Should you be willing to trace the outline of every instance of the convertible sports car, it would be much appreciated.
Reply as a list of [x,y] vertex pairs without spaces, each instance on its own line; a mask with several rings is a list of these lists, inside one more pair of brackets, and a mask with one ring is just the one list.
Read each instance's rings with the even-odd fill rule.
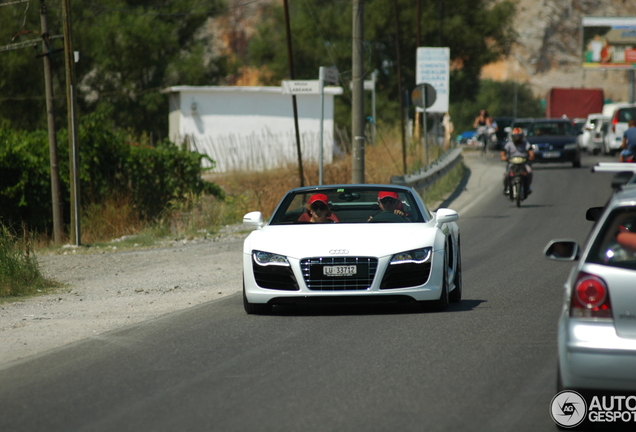
[[412,188],[398,186],[361,184],[318,186],[291,189],[282,199],[268,223],[264,222],[261,212],[251,212],[244,216],[244,225],[258,227],[245,239],[243,253],[243,295],[245,311],[249,314],[268,314],[273,305],[320,302],[328,303],[374,301],[416,301],[440,311],[445,310],[449,302],[460,302],[462,293],[460,238],[457,212],[446,208],[430,212]]

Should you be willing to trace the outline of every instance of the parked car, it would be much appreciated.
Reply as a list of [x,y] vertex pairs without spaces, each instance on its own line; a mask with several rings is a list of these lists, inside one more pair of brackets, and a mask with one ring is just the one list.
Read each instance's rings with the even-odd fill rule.
[[[282,199],[268,223],[264,222],[262,214],[257,211],[246,214],[243,220],[246,225],[258,228],[245,239],[243,251],[243,299],[245,311],[249,314],[268,314],[274,305],[294,303],[386,301],[416,302],[440,310],[446,309],[449,302],[460,302],[462,292],[460,236],[457,212],[446,208],[430,212],[416,192],[410,187],[382,185],[348,184],[344,185],[316,186],[291,189]],[[319,211],[329,211],[331,223],[309,223],[308,210],[315,211],[306,205],[317,199],[326,206]],[[397,206],[400,212],[388,211],[387,205]]]
[[587,151],[595,155],[604,152],[605,154],[606,139],[611,119],[608,117],[601,117],[597,119],[597,120],[593,130],[591,132],[591,139],[588,145]]
[[622,138],[625,131],[628,127],[627,125],[629,120],[636,119],[636,104],[617,108],[611,118],[611,124],[608,133],[606,154],[612,154],[620,150],[622,143]]
[[565,282],[564,301],[558,325],[558,367],[557,390],[569,389],[583,391],[636,391],[636,369],[633,362],[636,356],[636,254],[636,185],[623,185],[611,198],[605,207],[592,208],[587,211],[587,219],[596,222],[585,245],[581,248],[575,240],[562,239],[550,241],[543,252],[547,258],[559,261],[577,261]]
[[577,136],[571,121],[568,119],[558,118],[560,119],[536,119],[528,127],[527,139],[532,146],[535,156],[534,162],[542,163],[563,162],[571,162],[573,167],[580,167],[581,163],[581,156],[579,147],[577,143]]
[[598,122],[602,119],[608,117],[601,113],[592,113],[594,114],[589,114],[587,118],[583,127],[582,133],[579,138],[578,143],[580,148],[584,151],[588,151],[590,147],[591,143],[593,139],[593,134],[596,129]]

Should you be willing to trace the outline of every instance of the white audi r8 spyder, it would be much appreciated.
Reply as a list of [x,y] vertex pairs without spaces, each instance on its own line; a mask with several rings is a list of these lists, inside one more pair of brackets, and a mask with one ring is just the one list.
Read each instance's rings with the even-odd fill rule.
[[261,212],[255,211],[244,215],[243,224],[257,228],[245,239],[243,253],[243,297],[245,311],[249,314],[266,314],[271,312],[273,305],[321,302],[327,303],[377,301],[416,301],[440,311],[445,310],[450,302],[460,302],[462,294],[460,235],[457,211],[439,208],[436,212],[429,211],[415,190],[403,186],[354,184],[304,187],[290,190],[281,200],[269,221],[265,224]]

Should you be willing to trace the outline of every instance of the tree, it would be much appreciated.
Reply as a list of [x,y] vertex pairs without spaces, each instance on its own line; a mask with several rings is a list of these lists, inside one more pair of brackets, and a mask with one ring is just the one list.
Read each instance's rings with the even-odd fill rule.
[[[450,46],[451,58],[451,101],[474,100],[479,90],[479,74],[482,66],[495,60],[508,53],[516,37],[511,20],[515,10],[513,3],[508,1],[496,2],[485,0],[440,0],[423,2],[421,24],[422,34],[420,46]],[[290,12],[293,43],[294,66],[297,79],[317,79],[318,66],[336,66],[340,72],[345,94],[342,100],[348,106],[351,59],[351,2],[340,0],[309,0],[302,3],[290,4]],[[399,116],[396,53],[396,25],[394,17],[394,2],[390,0],[370,0],[365,2],[365,63],[368,77],[374,69],[379,71],[378,90],[378,121],[394,122]],[[249,61],[252,66],[266,65],[268,74],[262,81],[267,84],[277,84],[288,76],[287,57],[283,32],[278,31],[284,24],[282,7],[272,3],[263,13],[263,19],[249,45]],[[417,14],[416,3],[398,0],[399,17],[402,39],[400,43],[401,50],[403,87],[409,90],[415,86],[415,70]],[[341,115],[338,120],[346,125],[349,118]]]
[[[83,114],[94,112],[106,113],[113,125],[140,133],[145,131],[156,138],[167,137],[168,99],[160,90],[171,85],[211,85],[220,81],[227,73],[227,65],[223,56],[213,53],[210,32],[200,32],[207,19],[220,13],[221,0],[202,2],[195,0],[161,0],[153,3],[137,0],[102,0],[74,3],[72,12],[74,47],[81,56],[76,68],[79,111]],[[25,130],[46,129],[46,124],[42,61],[35,58],[36,50],[22,49],[0,53],[0,125]],[[4,7],[0,19],[0,45],[39,38],[40,18],[38,8],[25,3]],[[64,61],[61,54],[53,56],[56,102],[57,106],[65,107]],[[49,31],[53,34],[62,34],[60,4],[49,2],[48,7]],[[61,109],[56,111],[58,123],[64,124],[65,111]],[[59,39],[53,46],[62,48]]]

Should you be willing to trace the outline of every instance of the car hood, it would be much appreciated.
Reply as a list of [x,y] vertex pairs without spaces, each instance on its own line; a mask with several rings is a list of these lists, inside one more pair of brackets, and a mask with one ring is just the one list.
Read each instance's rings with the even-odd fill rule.
[[561,146],[566,144],[575,143],[577,139],[576,136],[540,136],[536,137],[527,137],[528,143],[537,145],[546,144],[554,146]]
[[244,253],[250,254],[252,250],[260,250],[279,254],[298,259],[306,257],[338,255],[357,256],[372,256],[379,257],[414,249],[434,245],[436,233],[441,232],[431,223],[379,223],[357,224],[309,224],[278,226],[266,226],[251,233],[244,242]]

